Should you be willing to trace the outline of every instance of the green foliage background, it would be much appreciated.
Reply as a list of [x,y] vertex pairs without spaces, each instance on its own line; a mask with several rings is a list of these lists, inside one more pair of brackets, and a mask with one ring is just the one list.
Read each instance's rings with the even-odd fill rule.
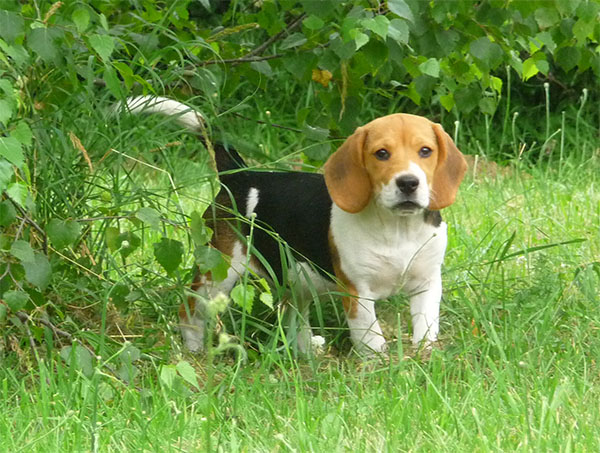
[[[600,9],[599,0],[513,1],[431,1],[402,0],[345,2],[335,1],[155,1],[23,2],[0,0],[0,246],[0,324],[19,329],[24,318],[15,314],[41,315],[49,308],[66,326],[71,322],[68,304],[102,304],[103,316],[114,307],[125,310],[137,302],[151,310],[153,319],[169,318],[169,309],[183,300],[194,263],[221,273],[225,264],[205,246],[210,236],[199,216],[211,199],[213,174],[202,161],[189,179],[174,175],[179,169],[164,150],[179,139],[192,151],[197,143],[165,125],[118,117],[110,107],[130,95],[166,94],[186,101],[203,111],[216,136],[238,145],[246,155],[258,161],[293,160],[306,168],[323,162],[344,136],[375,116],[401,111],[424,114],[444,124],[451,132],[468,131],[474,151],[504,162],[522,155],[524,142],[537,143],[526,156],[531,164],[550,164],[554,155],[547,151],[556,128],[567,125],[589,129],[598,123],[598,110],[583,109],[598,104]],[[248,132],[257,123],[279,126],[282,139],[272,144]],[[579,146],[566,146],[559,157],[587,158]],[[155,168],[156,155],[147,150],[157,147],[168,171]],[[500,124],[499,142],[490,144],[491,123]],[[187,203],[180,198],[186,189],[196,190],[196,199]],[[48,337],[47,328],[33,331],[38,341]],[[518,115],[531,127],[519,131]],[[87,339],[96,345],[104,342],[101,335]],[[157,184],[151,189],[140,178],[146,177]],[[548,115],[549,109],[564,115]]]

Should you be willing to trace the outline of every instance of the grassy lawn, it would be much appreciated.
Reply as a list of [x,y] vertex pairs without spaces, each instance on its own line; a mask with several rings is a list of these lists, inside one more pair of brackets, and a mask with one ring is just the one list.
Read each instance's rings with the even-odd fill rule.
[[[124,361],[118,348],[91,368],[78,364],[74,353],[59,358],[57,349],[39,348],[35,357],[12,344],[12,353],[3,355],[0,370],[0,451],[391,451],[596,451],[600,448],[599,305],[600,263],[600,175],[597,156],[583,165],[567,161],[556,169],[541,170],[515,165],[503,169],[484,161],[472,166],[456,204],[446,210],[450,241],[445,267],[440,346],[428,358],[413,354],[405,340],[393,343],[389,357],[365,363],[350,355],[343,339],[336,339],[328,353],[313,360],[292,360],[286,352],[269,347],[243,364],[232,355],[222,354],[212,358],[178,355],[173,348],[142,349],[141,357],[134,357],[137,376],[128,383],[115,377],[134,361]],[[407,338],[407,303],[399,297],[380,306],[390,334]],[[10,334],[5,341],[17,341]]]

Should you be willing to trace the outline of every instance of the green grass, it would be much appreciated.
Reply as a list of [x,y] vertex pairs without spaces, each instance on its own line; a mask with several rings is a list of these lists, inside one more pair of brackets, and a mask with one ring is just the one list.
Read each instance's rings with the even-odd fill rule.
[[[379,312],[392,343],[389,358],[364,362],[351,355],[340,306],[322,304],[311,322],[326,335],[330,348],[324,356],[296,361],[282,345],[276,314],[267,310],[242,317],[234,306],[222,318],[229,334],[247,333],[244,343],[250,361],[243,363],[230,344],[214,349],[209,357],[182,353],[175,314],[191,280],[193,249],[188,226],[190,212],[205,209],[211,197],[206,158],[194,137],[183,134],[162,118],[110,118],[105,114],[109,99],[78,98],[57,117],[44,118],[35,131],[39,155],[34,166],[40,218],[85,218],[85,239],[95,261],[77,248],[60,252],[71,261],[61,260],[51,250],[54,278],[47,292],[31,291],[33,321],[28,323],[9,315],[0,337],[0,451],[390,451],[597,451],[600,447],[599,383],[600,319],[600,164],[592,114],[564,124],[554,115],[551,120],[552,147],[527,141],[528,136],[544,135],[531,123],[518,122],[503,135],[483,144],[471,137],[485,137],[481,126],[461,124],[459,147],[468,154],[483,153],[500,141],[511,144],[515,154],[494,156],[508,165],[499,167],[483,159],[472,165],[455,204],[443,212],[449,227],[449,246],[445,263],[440,346],[428,358],[415,355],[409,345],[410,322],[406,300],[400,296],[380,303]],[[299,161],[298,133],[228,117],[214,121],[224,127],[217,132],[241,144],[242,153],[257,162]],[[152,256],[152,245],[164,236],[180,240],[186,246],[183,266],[168,276]],[[125,259],[107,246],[107,230],[117,227],[140,237],[140,247]],[[162,219],[156,231],[134,217],[141,206],[156,208]],[[92,175],[66,134],[71,130],[82,140],[96,169]],[[267,120],[265,105],[257,97],[248,100],[258,119]],[[71,336],[56,335],[43,322],[47,314],[52,323]],[[282,97],[280,110],[288,111],[293,99]],[[294,125],[294,117],[280,116],[281,124]],[[67,348],[73,341],[88,348]],[[261,322],[265,311],[273,324]]]
[[[87,375],[73,356],[60,360],[57,346],[40,348],[33,357],[16,329],[4,336],[4,352],[0,372],[0,451],[294,451],[597,451],[600,447],[599,383],[600,315],[599,311],[600,197],[597,159],[581,166],[568,162],[558,170],[528,169],[520,165],[511,166],[506,175],[484,176],[485,162],[476,176],[468,175],[457,203],[445,212],[450,228],[450,243],[444,270],[445,292],[442,308],[441,345],[428,359],[414,356],[404,341],[393,345],[389,360],[362,363],[338,344],[327,355],[311,360],[291,360],[286,352],[267,348],[244,365],[226,353],[210,359],[176,354],[176,333],[162,334],[172,316],[129,329],[134,333],[152,332],[163,340],[150,348],[144,340],[133,340],[144,353],[133,362],[139,373],[129,384],[115,377],[123,363],[118,352],[122,339],[106,339],[107,355]],[[407,304],[400,298],[381,305],[390,331],[407,335]],[[99,345],[101,329],[90,320],[91,333],[77,333],[92,345]],[[186,374],[184,361],[194,366],[195,375]],[[129,314],[138,321],[148,307]],[[104,298],[98,294],[94,299],[102,306]],[[396,323],[398,310],[404,322]],[[127,315],[114,316],[121,323]]]

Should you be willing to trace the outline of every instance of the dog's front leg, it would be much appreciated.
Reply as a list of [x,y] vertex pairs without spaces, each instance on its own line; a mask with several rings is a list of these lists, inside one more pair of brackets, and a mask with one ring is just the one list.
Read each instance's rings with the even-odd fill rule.
[[361,354],[368,355],[385,351],[386,343],[379,323],[376,316],[375,309],[375,300],[371,298],[360,295],[354,296],[350,295],[343,298],[343,302],[351,338],[355,349]]
[[422,342],[427,345],[437,340],[439,329],[439,319],[440,303],[442,291],[441,271],[438,269],[431,278],[417,282],[411,290],[410,304],[410,308],[413,330],[413,345],[417,345]]

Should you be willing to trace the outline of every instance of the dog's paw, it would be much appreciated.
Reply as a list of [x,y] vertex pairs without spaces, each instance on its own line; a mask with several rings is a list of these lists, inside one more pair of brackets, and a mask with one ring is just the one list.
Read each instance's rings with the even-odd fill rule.
[[376,356],[380,354],[385,354],[388,349],[387,343],[382,335],[373,334],[364,336],[360,341],[354,341],[354,349],[360,356],[368,359]]
[[311,337],[311,352],[315,355],[322,355],[325,351],[325,342],[326,344],[325,338],[319,335],[315,335]]

